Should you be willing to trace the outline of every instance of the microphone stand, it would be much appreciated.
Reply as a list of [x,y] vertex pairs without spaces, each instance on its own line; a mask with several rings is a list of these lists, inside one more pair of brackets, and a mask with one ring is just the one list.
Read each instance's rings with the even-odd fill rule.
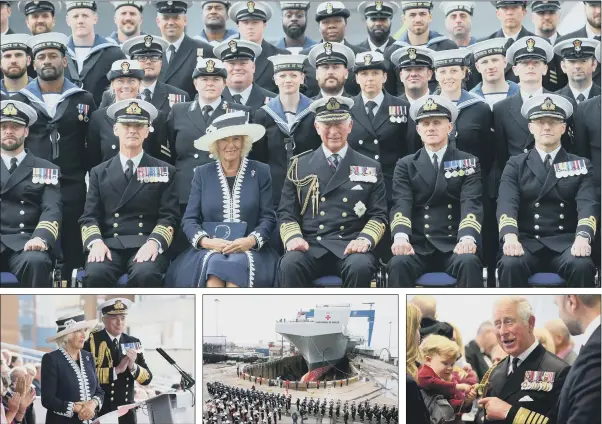
[[195,385],[195,380],[187,373],[161,348],[156,348],[156,351],[169,363],[179,372],[181,376],[181,380],[180,384],[183,390],[188,390]]

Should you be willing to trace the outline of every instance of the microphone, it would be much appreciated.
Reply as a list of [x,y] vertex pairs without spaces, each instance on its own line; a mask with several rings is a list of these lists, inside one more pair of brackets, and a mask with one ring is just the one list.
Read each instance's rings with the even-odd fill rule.
[[180,384],[183,390],[187,390],[195,385],[195,380],[187,373],[161,348],[156,348],[156,351],[169,363],[179,372],[181,376],[181,380]]

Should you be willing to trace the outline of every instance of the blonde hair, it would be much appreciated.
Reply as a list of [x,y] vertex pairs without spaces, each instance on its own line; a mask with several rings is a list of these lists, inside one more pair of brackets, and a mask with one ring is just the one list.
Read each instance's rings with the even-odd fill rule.
[[[66,334],[56,339],[55,342],[59,348],[61,348],[65,349],[68,343],[73,336],[75,334],[79,331],[78,329],[78,331]],[[89,329],[86,329],[85,334],[86,341],[89,337]]]
[[409,303],[406,306],[406,372],[412,376],[416,381],[418,370],[416,363],[422,360],[418,343],[416,343],[416,332],[419,330],[422,317],[420,310],[416,305]]
[[[241,159],[247,157],[252,149],[253,141],[251,137],[247,135],[240,135],[243,139],[243,145],[241,151]],[[209,145],[208,150],[215,160],[220,161],[221,159],[218,152],[217,145],[218,141],[226,139],[230,137],[226,137],[221,139],[220,139],[213,142]]]
[[421,352],[424,357],[438,355],[444,358],[454,359],[456,361],[459,354],[459,350],[457,344],[453,341],[443,336],[433,334],[426,337],[421,344],[420,347]]
[[544,328],[534,328],[534,334],[537,340],[543,345],[545,349],[554,354],[556,353],[554,340],[552,335],[548,329]]
[[463,343],[462,335],[457,326],[452,323],[449,323],[452,327],[454,331],[455,336],[454,337],[459,350],[459,354],[463,357],[465,356],[465,349]]
[[412,298],[411,303],[417,306],[420,310],[423,317],[431,318],[436,320],[436,300],[433,296],[427,295],[417,295]]

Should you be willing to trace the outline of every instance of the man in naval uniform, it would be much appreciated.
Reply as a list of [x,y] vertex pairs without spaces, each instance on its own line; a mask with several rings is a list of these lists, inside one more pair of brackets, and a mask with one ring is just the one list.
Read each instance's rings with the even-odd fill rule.
[[310,7],[310,1],[280,1],[280,7],[282,14],[282,27],[285,37],[279,39],[274,44],[277,48],[289,50],[293,54],[299,54],[304,49],[311,47],[317,43],[306,35],[308,11]]
[[174,187],[175,171],[174,167],[149,155],[142,150],[142,143],[148,136],[150,123],[157,117],[157,111],[150,103],[135,99],[127,99],[115,103],[108,108],[107,115],[115,121],[114,132],[119,138],[120,152],[114,158],[95,167],[90,172],[89,185],[84,212],[79,221],[84,249],[89,250],[84,284],[91,287],[113,287],[122,274],[128,273],[128,285],[159,287],[169,264],[165,253],[171,244],[179,219],[177,195]]
[[393,179],[393,200],[395,204],[390,213],[391,230],[394,241],[392,247],[393,256],[388,265],[389,279],[394,286],[414,287],[415,281],[428,271],[443,271],[457,279],[458,287],[482,287],[481,230],[483,219],[481,172],[478,158],[448,145],[448,136],[459,113],[454,103],[441,96],[429,96],[424,100],[415,102],[410,109],[410,115],[417,125],[424,147],[414,154],[405,157],[397,162]]
[[62,256],[64,260],[62,275],[69,276],[73,269],[83,265],[83,254],[77,221],[83,211],[86,189],[85,136],[87,132],[89,118],[96,107],[91,94],[75,85],[64,76],[68,38],[62,33],[46,33],[29,38],[28,44],[32,51],[33,62],[39,76],[11,98],[31,105],[36,111],[38,118],[30,128],[25,143],[26,148],[35,156],[50,161],[60,167],[60,181],[63,223],[60,234]]
[[548,418],[555,409],[570,368],[568,364],[544,348],[537,340],[534,334],[536,319],[530,304],[525,298],[518,296],[507,296],[499,299],[494,307],[492,320],[495,326],[498,343],[508,355],[494,367],[490,375],[487,396],[477,402],[484,408],[478,412],[487,424],[548,424]]
[[471,36],[472,22],[476,3],[472,1],[443,1],[439,5],[445,16],[445,26],[451,40],[454,41],[459,48],[471,46],[477,42],[476,37]]
[[31,52],[27,43],[30,36],[23,34],[13,34],[3,36],[0,41],[0,47],[2,78],[0,81],[0,90],[7,95],[11,96],[19,91],[27,85],[31,80],[27,73],[28,69],[31,65],[32,61],[30,56]]
[[195,97],[196,91],[191,76],[196,68],[197,58],[213,58],[212,46],[202,41],[189,37],[185,32],[188,20],[186,15],[188,8],[192,6],[192,1],[169,0],[171,1],[159,1],[155,4],[157,12],[156,22],[161,32],[161,37],[166,40],[169,44],[162,58],[162,66],[159,81],[171,85],[188,93],[190,99]]
[[350,80],[355,62],[355,57],[352,50],[342,43],[332,42],[320,42],[310,50],[307,62],[315,71],[314,75],[320,92],[312,99],[315,100],[337,96],[351,97],[350,93],[346,92],[346,81]]
[[203,21],[204,27],[200,34],[195,38],[214,46],[222,42],[238,35],[238,31],[226,28],[228,17],[228,12],[231,5],[231,2],[227,0],[207,0],[201,2],[201,7],[203,14]]
[[261,47],[260,53],[256,56],[255,60],[254,83],[267,90],[273,92],[277,92],[277,87],[273,78],[274,74],[272,62],[268,60],[269,57],[281,54],[290,54],[290,51],[278,48],[264,40],[264,32],[273,13],[271,7],[267,2],[244,1],[240,1],[233,4],[229,11],[230,19],[237,24],[240,35],[239,40],[244,40],[256,43]]
[[554,50],[555,54],[562,58],[561,66],[568,79],[568,84],[555,93],[565,96],[573,101],[575,105],[592,98],[596,96],[600,96],[602,92],[600,87],[593,82],[592,77],[595,70],[600,64],[596,62],[595,53],[596,47],[600,45],[599,41],[586,38],[574,38],[564,40],[555,45]]
[[25,15],[25,23],[29,30],[31,35],[33,36],[44,33],[52,32],[56,24],[56,13],[61,11],[62,5],[60,2],[55,2],[44,0],[31,0],[27,1],[21,1],[18,5],[19,10]]
[[[98,381],[105,394],[104,402],[99,416],[115,411],[121,405],[134,403],[134,396],[135,382],[144,386],[148,385],[152,380],[152,374],[145,360],[141,343],[139,339],[124,333],[128,311],[133,304],[128,298],[113,298],[97,306],[97,311],[102,315],[103,329],[91,332],[89,338],[84,345],[84,350],[90,352],[94,358]],[[137,424],[136,410],[131,410],[119,418],[119,424]]]
[[[355,57],[356,54],[370,49],[351,44],[345,38],[347,27],[347,20],[350,16],[350,12],[343,2],[337,1],[329,1],[318,4],[315,19],[319,23],[319,28],[322,38],[318,43],[310,48],[303,49],[300,54],[311,56],[311,50],[320,45],[340,43],[347,47],[351,52],[351,57]],[[308,66],[306,70],[306,83],[307,88],[306,95],[309,97],[314,97],[318,95],[320,90],[319,83],[316,78],[317,68],[313,68]],[[343,81],[346,93],[350,96],[354,96],[359,94],[360,90],[355,80],[353,72],[353,63],[349,67],[349,75],[347,79]]]
[[[395,39],[390,35],[391,31],[392,20],[399,8],[395,3],[379,0],[362,1],[358,6],[358,12],[364,17],[366,22],[368,35],[367,39],[357,45],[367,50],[384,54],[386,48],[394,43]],[[396,95],[397,91],[397,82],[396,68],[390,62],[386,61],[384,63],[387,78],[383,87],[389,94]]]
[[28,134],[28,129],[37,119],[36,111],[31,107],[21,102],[10,100],[2,100],[0,108],[1,117],[0,124],[1,134],[0,193],[2,197],[2,213],[0,217],[0,271],[14,273],[22,287],[51,287],[52,258],[61,223],[60,189],[58,184],[59,170],[57,166],[43,159],[36,157],[24,147],[24,141]]
[[97,6],[96,1],[66,1],[67,23],[70,27],[72,32],[67,45],[69,54],[65,76],[75,84],[92,93],[96,105],[100,104],[104,90],[109,84],[106,75],[115,61],[126,58],[118,45],[95,33],[94,26],[98,23]]
[[[395,51],[401,48],[410,46],[427,48],[436,51],[456,49],[457,45],[449,38],[434,31],[430,28],[432,21],[432,15],[433,1],[401,1],[402,21],[407,29],[396,42],[386,48],[384,55],[386,60],[392,61],[392,56]],[[437,85],[434,75],[429,82],[429,89],[433,92]],[[397,94],[403,93],[403,85],[401,81],[397,79]]]
[[147,34],[141,31],[143,9],[147,2],[148,1],[132,0],[127,0],[123,1],[119,1],[111,1],[111,4],[115,7],[114,17],[114,21],[118,28],[110,34],[107,38],[113,41],[120,46],[129,39]]
[[535,148],[524,153],[510,158],[503,172],[499,189],[497,216],[501,241],[503,245],[503,254],[498,263],[500,287],[516,287],[525,286],[529,277],[538,272],[553,272],[559,274],[571,287],[593,287],[596,270],[591,257],[591,245],[594,241],[597,223],[600,213],[599,194],[596,190],[592,165],[589,160],[566,152],[560,144],[561,135],[566,129],[566,121],[573,113],[572,102],[561,96],[550,93],[530,98],[523,106],[521,112],[529,122],[529,129],[535,138]]
[[[276,96],[275,93],[264,88],[257,83],[254,76],[257,71],[257,58],[262,54],[262,47],[258,44],[251,41],[236,39],[232,39],[219,44],[213,50],[215,56],[222,61],[227,74],[226,81],[227,86],[224,90],[223,95],[224,99],[252,109],[252,114]],[[273,68],[271,62],[269,66]]]
[[11,15],[12,10],[11,9],[11,1],[4,0],[0,2],[0,35],[7,35],[14,34],[14,32],[9,26],[9,18]]
[[374,251],[385,232],[387,221],[387,210],[385,189],[381,168],[379,163],[356,152],[347,144],[347,138],[352,128],[353,122],[349,112],[354,100],[341,96],[320,99],[313,102],[310,108],[316,115],[316,128],[322,139],[322,146],[315,150],[293,157],[284,186],[279,209],[280,233],[286,252],[279,263],[279,283],[285,287],[311,287],[314,279],[324,275],[340,275],[345,287],[368,287],[379,263]]
[[[121,47],[123,52],[133,60],[137,60],[144,71],[144,75],[141,82],[139,90],[139,94],[142,99],[150,103],[167,116],[171,110],[173,104],[185,102],[189,101],[188,93],[183,90],[160,81],[159,78],[163,63],[162,62],[163,56],[169,44],[163,38],[150,35],[142,35],[129,39]],[[114,101],[114,95],[109,88],[104,93],[100,108],[108,106]]]

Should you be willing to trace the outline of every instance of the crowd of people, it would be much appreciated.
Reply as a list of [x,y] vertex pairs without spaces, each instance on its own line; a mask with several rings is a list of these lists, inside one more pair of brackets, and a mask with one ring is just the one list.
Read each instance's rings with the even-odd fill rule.
[[[407,304],[406,364],[407,422],[414,424],[442,424],[495,423],[518,424],[534,423],[559,424],[601,423],[601,358],[600,295],[556,295],[555,300],[559,318],[542,324],[538,323],[528,300],[520,296],[503,296],[494,303],[492,319],[481,323],[474,339],[464,345],[461,333],[453,323],[438,321],[436,300],[430,296],[415,296]],[[571,336],[583,335],[586,340],[578,352],[574,351]]]
[[[314,13],[322,39],[315,42],[305,35],[311,2],[280,2],[280,17],[268,2],[202,1],[204,30],[195,38],[186,34],[190,1],[153,1],[157,29],[150,34],[141,33],[143,1],[113,1],[117,30],[106,38],[96,32],[98,20],[96,1],[58,2],[39,0],[18,3],[30,34],[12,34],[8,19],[19,19],[12,1],[0,1],[2,37],[2,213],[1,270],[12,274],[23,285],[49,286],[54,279],[74,281],[88,287],[115,286],[120,279],[130,286],[207,287],[306,287],[322,276],[339,276],[344,287],[369,287],[376,277],[394,287],[413,287],[426,272],[441,271],[463,288],[488,286],[525,286],[534,273],[551,272],[571,287],[593,287],[599,265],[600,169],[600,1],[583,1],[585,25],[575,32],[559,35],[560,0],[491,2],[365,1],[356,10],[366,20],[367,40],[355,46],[347,41],[350,7],[339,1],[318,3]],[[490,8],[502,27],[492,34],[470,34],[475,8]],[[285,36],[272,45],[263,37],[268,20],[281,18]],[[64,9],[71,36],[53,31],[56,19]],[[433,31],[431,18],[439,12],[445,16],[447,35]],[[397,41],[390,35],[393,19],[402,19],[405,30]],[[529,8],[536,33],[523,26]],[[229,19],[237,29],[225,29]]]
[[6,349],[2,349],[0,353],[0,395],[1,399],[0,412],[0,422],[3,424],[21,423],[22,424],[35,424],[36,420],[33,405],[34,398],[40,395],[41,385],[41,379],[40,372],[41,364],[33,362],[24,363],[23,358],[18,354]]
[[207,391],[212,398],[206,401],[203,414],[204,423],[211,424],[224,424],[230,422],[234,424],[254,423],[277,424],[278,420],[282,420],[282,414],[292,419],[294,424],[299,420],[302,424],[305,420],[312,417],[321,419],[327,418],[333,421],[371,422],[388,424],[398,422],[398,412],[395,406],[389,407],[385,405],[381,407],[377,404],[370,405],[370,401],[358,402],[352,401],[350,405],[346,399],[342,404],[340,399],[303,398],[297,397],[295,403],[297,410],[293,409],[292,395],[269,393],[258,390],[254,386],[250,389],[229,386],[217,381],[206,383]]

